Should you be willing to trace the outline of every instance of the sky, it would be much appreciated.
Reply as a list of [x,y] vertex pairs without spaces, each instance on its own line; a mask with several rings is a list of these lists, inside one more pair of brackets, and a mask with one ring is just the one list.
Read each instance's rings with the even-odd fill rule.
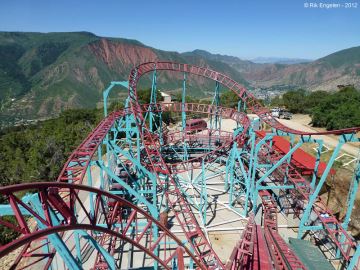
[[[331,1],[303,0],[154,0],[60,0],[1,0],[0,5],[0,31],[62,32],[73,31],[88,31],[100,36],[117,37],[135,39],[149,46],[159,49],[182,52],[203,49],[210,52],[237,56],[246,59],[251,59],[257,57],[280,57],[314,59],[320,58],[336,51],[360,45],[360,0],[335,0]],[[337,7],[321,5],[321,3],[332,4],[341,4]],[[345,2],[353,3],[345,8]]]

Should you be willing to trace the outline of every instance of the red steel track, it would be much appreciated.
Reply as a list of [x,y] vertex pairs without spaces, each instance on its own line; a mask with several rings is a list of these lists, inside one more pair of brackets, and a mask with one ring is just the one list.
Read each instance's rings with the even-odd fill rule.
[[[178,187],[178,184],[173,177],[169,169],[163,159],[160,153],[160,143],[158,140],[154,140],[153,135],[149,130],[140,126],[139,124],[138,129],[143,131],[140,134],[142,142],[144,143],[145,148],[148,159],[143,163],[149,170],[154,171],[160,186],[161,186],[165,189],[165,193],[169,208],[171,209],[177,221],[182,228],[185,235],[193,249],[198,259],[210,269],[223,268],[222,262],[214,251],[200,227],[188,203],[182,194]],[[135,116],[139,118],[143,121],[141,111],[134,110]],[[164,178],[160,178],[160,174],[169,180],[167,184]]]
[[264,213],[263,215],[265,235],[266,240],[270,248],[270,253],[274,263],[277,270],[305,270],[307,269],[293,251],[289,247],[283,239],[279,234],[277,230],[277,207],[276,203],[271,196],[269,192],[265,190],[259,191],[259,195],[262,201],[263,209]]
[[[187,163],[196,163],[199,159],[215,158],[217,151],[228,148],[236,140],[240,148],[245,141],[247,132],[250,126],[250,122],[246,114],[227,108],[223,108],[210,105],[189,103],[184,105],[180,103],[144,105],[139,104],[136,91],[138,81],[143,75],[155,70],[160,71],[183,72],[205,77],[220,83],[238,95],[241,100],[247,104],[247,108],[259,116],[261,120],[277,130],[300,135],[319,135],[352,133],[360,131],[360,127],[324,132],[303,132],[286,127],[273,117],[268,109],[264,108],[251,93],[247,91],[244,87],[224,74],[209,69],[191,65],[168,62],[148,62],[140,65],[131,70],[129,78],[129,95],[131,107],[131,112],[129,109],[113,113],[104,119],[99,124],[70,156],[57,179],[59,183],[34,183],[0,188],[0,194],[6,195],[15,214],[17,223],[13,225],[0,219],[0,224],[7,226],[23,234],[20,238],[0,248],[0,257],[21,246],[29,247],[30,242],[52,233],[79,229],[100,231],[133,244],[157,261],[165,268],[169,268],[174,257],[182,258],[182,252],[194,259],[195,264],[202,269],[224,269],[225,267],[211,246],[200,227],[188,203],[178,187],[177,180],[172,176],[186,163],[166,164],[160,153],[160,143],[157,136],[148,130],[142,114],[151,106],[153,111],[174,111],[181,112],[185,105],[185,111],[203,114],[212,114],[216,113],[224,118],[230,118],[241,124],[243,128],[242,133],[228,141],[216,149],[197,158],[188,160]],[[170,208],[194,251],[194,255],[185,247],[180,250],[165,252],[161,258],[154,254],[155,245],[160,245],[166,238],[177,243],[182,246],[181,242],[170,232],[145,212],[122,198],[94,188],[76,185],[82,183],[87,169],[91,160],[117,119],[133,112],[147,158],[142,157],[143,165],[156,174],[159,184],[164,190]],[[109,226],[102,228],[95,226],[98,216],[92,217],[87,209],[83,205],[78,195],[79,191],[98,194],[95,211],[100,215],[107,213],[100,198],[103,196],[117,200],[116,209],[126,206],[133,210],[128,218],[126,227],[112,230],[111,225],[118,216],[106,214],[103,221]],[[259,249],[259,245],[263,245],[264,241],[261,228],[250,223],[244,233],[245,242],[250,236],[253,243],[248,249],[250,258],[243,257],[241,248],[234,252],[233,257],[246,262],[248,269],[268,269],[268,262],[259,260],[266,250]],[[52,226],[50,217],[41,218],[25,204],[15,197],[14,193],[27,189],[38,189],[41,202],[47,216],[50,208],[60,214],[63,219],[64,224],[60,226]],[[349,260],[349,248],[354,245],[349,236],[342,228],[335,230],[330,225],[339,223],[330,215],[331,219],[321,220],[332,239],[338,239],[338,235],[345,236],[345,243],[337,245],[345,259]],[[299,175],[295,169],[290,167],[288,175],[290,181],[295,185],[296,191],[302,195],[304,200],[308,200],[311,189],[304,179]],[[146,230],[136,239],[127,239],[126,232],[131,223],[136,222],[140,218],[147,221]],[[31,232],[19,207],[25,208],[41,222],[45,225],[46,229]],[[155,242],[152,246],[142,246],[142,238],[146,234],[151,234],[150,228],[155,224],[162,230],[158,236],[160,240]],[[74,210],[75,203],[86,213],[86,222],[80,224],[77,220]],[[264,233],[268,241],[280,243],[282,239],[277,239],[275,227],[267,226],[273,230]],[[327,209],[317,202],[314,206],[314,210],[317,214]],[[296,264],[302,269],[302,265]]]
[[[71,155],[63,168],[58,180],[59,182],[74,183],[81,184],[85,175],[89,163],[104,138],[116,120],[120,117],[130,112],[128,111],[122,111],[111,114],[100,122],[100,123]],[[169,204],[173,209],[176,217],[179,223],[184,228],[185,234],[192,245],[200,261],[203,260],[205,265],[222,266],[221,262],[211,247],[196,220],[190,208],[174,182],[168,188],[167,197]],[[170,171],[158,151],[160,147],[158,140],[149,132],[145,128],[147,137],[145,141],[143,133],[141,136],[147,147],[146,150],[151,162],[145,166],[151,165],[157,176],[160,173],[170,176]],[[236,139],[242,142],[244,141],[243,135],[249,126],[250,122],[246,115],[229,108],[218,108],[218,113],[224,117],[229,118],[241,123],[244,127],[244,132],[239,136]],[[202,104],[184,104],[187,112],[208,113],[215,112],[214,106]],[[172,111],[176,110],[180,112],[182,109],[181,103],[175,103],[170,106],[163,104],[154,107],[154,109],[166,111],[171,109]],[[140,118],[147,108],[146,104],[139,112]],[[216,149],[217,150],[224,148],[230,144],[228,143]],[[161,162],[157,161],[154,164],[153,160],[161,158]],[[70,195],[65,192],[60,192],[67,197]],[[159,179],[160,184],[164,185],[164,181]],[[206,154],[210,156],[215,150]]]
[[232,253],[226,265],[226,270],[273,270],[271,259],[264,236],[264,232],[260,225],[256,225],[252,216],[243,232],[241,239],[234,248]]
[[57,180],[59,182],[73,183],[80,184],[82,183],[85,173],[91,159],[97,150],[102,141],[113,125],[116,120],[120,117],[125,115],[126,111],[119,111],[111,114],[107,117],[102,120],[98,125],[87,137],[72,153],[65,164]]
[[241,239],[234,248],[226,265],[226,270],[235,270],[252,269],[251,264],[252,259],[255,248],[254,246],[256,235],[256,225],[254,220],[254,216],[251,216],[242,234]]
[[[188,203],[178,187],[178,184],[172,174],[171,170],[162,158],[160,151],[160,143],[156,136],[147,129],[143,116],[141,107],[138,101],[136,88],[139,77],[156,68],[153,62],[151,69],[148,65],[144,70],[144,65],[140,65],[132,70],[129,77],[129,95],[131,108],[136,118],[138,129],[148,157],[144,165],[156,174],[159,184],[166,188],[165,193],[168,204],[173,213],[197,256],[209,269],[224,268],[223,264],[209,242],[204,233],[201,229]],[[239,137],[242,137],[241,142],[244,142],[244,137],[249,127],[249,122],[248,118],[242,116],[243,122],[243,131]],[[162,175],[168,178],[168,184],[159,176]],[[159,70],[170,70],[162,66]]]
[[[257,114],[262,121],[268,124],[275,129],[294,134],[303,135],[315,135],[338,134],[351,133],[360,131],[360,127],[349,128],[345,129],[320,132],[306,132],[293,129],[287,127],[281,123],[274,117],[273,117],[268,109],[262,106],[258,100],[243,86],[229,77],[216,71],[207,68],[186,64],[170,62],[148,62],[139,65],[132,70],[129,77],[129,84],[135,91],[135,95],[129,95],[132,99],[132,104],[137,111],[139,111],[139,106],[136,94],[136,85],[139,78],[147,73],[155,70],[159,71],[161,70],[179,72],[183,72],[208,78],[212,80],[217,81],[239,96],[242,101],[246,103],[248,109],[250,109],[253,113]],[[133,75],[136,73],[135,78]]]
[[[161,185],[165,184],[163,180],[158,176],[161,174],[167,176],[169,180],[168,190],[166,194],[170,207],[197,255],[200,260],[210,267],[219,267],[224,268],[222,263],[206,238],[195,218],[188,203],[185,200],[179,189],[176,180],[172,177],[170,169],[164,161],[159,151],[160,147],[160,143],[154,135],[145,127],[145,122],[142,113],[142,108],[138,101],[137,92],[137,83],[142,76],[154,70],[160,71],[162,70],[166,71],[183,72],[205,77],[220,83],[237,94],[252,112],[258,115],[261,120],[276,129],[295,134],[304,135],[341,134],[359,131],[360,127],[326,132],[304,132],[292,129],[285,126],[275,119],[268,110],[261,105],[254,96],[241,85],[227,76],[218,72],[205,68],[184,64],[168,62],[147,62],[139,65],[131,70],[129,77],[129,95],[131,108],[137,120],[138,129],[141,131],[141,138],[147,154],[149,163],[143,164],[151,170],[155,172]],[[248,126],[245,126],[242,135],[243,137],[247,131]]]
[[[57,180],[59,182],[64,182],[82,184],[88,165],[106,135],[117,119],[127,114],[132,113],[128,110],[124,110],[122,111],[114,112],[102,120],[98,125],[76,149],[70,156],[66,162]],[[229,118],[248,127],[251,123],[245,114],[230,108],[219,107],[218,112],[223,118]],[[184,106],[186,112],[190,112],[202,114],[215,114],[215,106],[207,104],[187,103]],[[154,112],[165,111],[182,112],[182,103],[173,103],[169,104],[163,103],[152,105]],[[228,143],[220,147],[203,155],[202,158],[206,155],[210,155],[219,150],[229,145]],[[150,105],[146,104],[147,105],[141,105],[141,112],[145,113]],[[179,163],[175,164],[170,165],[176,167]],[[192,163],[192,160],[187,161]]]
[[[192,252],[183,245],[181,241],[166,228],[142,209],[132,204],[125,199],[102,190],[82,185],[54,182],[23,184],[11,186],[0,187],[0,194],[6,196],[15,214],[17,223],[13,226],[17,229],[15,230],[23,233],[19,238],[5,245],[0,247],[0,257],[1,257],[18,248],[53,233],[77,230],[97,231],[117,239],[121,239],[132,244],[160,263],[166,269],[171,269],[172,259],[176,257],[182,259],[184,254],[192,258],[197,266],[202,269],[207,269],[204,265],[193,256]],[[45,213],[45,218],[41,217],[27,205],[16,197],[14,193],[29,191],[37,191],[39,195],[41,203]],[[44,229],[39,229],[35,232],[31,232],[20,210],[21,207],[25,208],[31,215],[44,225]],[[88,207],[79,196],[79,192],[94,195],[95,215],[92,215]],[[133,238],[128,235],[129,229],[135,223],[137,228],[139,223],[144,224],[145,221],[144,229]],[[155,237],[152,233],[152,225],[156,225],[160,230],[156,240],[150,244],[146,244],[146,236],[149,235]],[[65,191],[75,198],[69,206],[59,195],[59,190]],[[50,212],[56,212],[60,218],[61,225],[52,224],[50,216]],[[105,203],[110,199],[114,200],[114,207],[111,211],[106,210]],[[167,242],[176,242],[179,248],[175,250],[167,250]],[[131,210],[131,215],[123,219],[121,212],[126,208]],[[159,257],[153,252],[157,248],[161,250]],[[84,218],[79,221],[79,209],[83,214]],[[99,222],[107,225],[105,227],[97,226]],[[98,242],[106,247],[107,243]],[[77,212],[72,208],[77,205]],[[123,224],[115,228],[115,224]]]
[[[326,132],[304,132],[292,129],[285,126],[275,119],[268,110],[262,106],[251,93],[246,90],[243,86],[225,75],[209,69],[190,65],[168,62],[147,62],[139,65],[131,70],[129,78],[129,95],[131,108],[137,120],[138,129],[141,131],[141,138],[150,162],[146,165],[151,170],[155,172],[161,185],[166,184],[160,179],[159,174],[167,175],[169,179],[168,189],[166,195],[170,206],[175,216],[198,257],[208,266],[223,267],[222,263],[206,238],[195,218],[190,207],[182,195],[175,180],[171,175],[171,171],[163,159],[159,151],[160,147],[160,143],[156,138],[145,126],[145,122],[142,113],[141,105],[139,104],[137,94],[137,84],[141,76],[155,70],[159,71],[161,70],[188,73],[205,77],[218,82],[227,87],[240,97],[242,101],[246,103],[248,108],[259,116],[260,119],[274,128],[287,132],[300,135],[341,134],[359,131],[360,127]],[[243,137],[250,126],[245,126],[242,135]]]
[[[153,112],[182,112],[182,111],[208,115],[214,115],[215,113],[223,118],[231,119],[238,123],[240,123],[245,130],[236,137],[231,136],[233,135],[222,137],[220,133],[219,135],[222,139],[222,145],[197,157],[182,162],[172,163],[167,163],[167,165],[171,171],[175,171],[178,173],[189,169],[189,164],[192,164],[191,168],[197,168],[201,167],[201,160],[204,159],[208,162],[210,162],[219,156],[223,150],[228,150],[234,141],[237,141],[239,145],[243,144],[245,138],[244,137],[250,125],[250,121],[246,114],[235,110],[231,108],[221,107],[217,107],[213,105],[194,103],[187,103],[183,104],[174,102],[175,103],[162,103],[151,105],[147,104],[145,105],[141,105],[142,111],[148,111],[150,106]],[[168,140],[172,142],[179,141],[176,138],[175,134],[168,134]],[[184,135],[187,139],[196,138],[200,139],[202,135],[197,134],[195,135]],[[204,138],[208,140],[210,135],[204,135]],[[214,135],[215,140],[218,135]]]

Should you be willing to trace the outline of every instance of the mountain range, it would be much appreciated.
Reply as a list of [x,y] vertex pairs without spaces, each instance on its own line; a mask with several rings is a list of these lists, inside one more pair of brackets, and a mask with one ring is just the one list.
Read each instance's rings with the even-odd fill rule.
[[264,63],[277,64],[295,64],[311,62],[314,61],[309,59],[296,58],[292,58],[274,57],[257,57],[249,60],[255,63],[266,64]]
[[[201,50],[182,53],[160,50],[145,45],[138,41],[127,39],[100,37],[88,32],[48,33],[12,32],[0,32],[0,122],[5,123],[14,122],[24,119],[37,119],[53,117],[65,109],[82,107],[91,108],[98,106],[102,100],[102,92],[112,80],[127,80],[130,68],[145,61],[164,60],[192,64],[211,68],[226,74],[250,89],[274,89],[278,87],[290,89],[302,88],[310,90],[335,90],[339,84],[351,84],[360,87],[360,47],[349,48],[310,62],[290,64],[286,63],[257,63],[232,56],[214,54]],[[194,76],[188,76],[188,86],[192,95],[201,98],[209,96],[214,88],[214,83],[202,78]],[[181,89],[182,83],[182,75],[168,72],[161,72],[158,76],[159,88],[165,91],[175,91]],[[151,84],[150,75],[140,80],[140,88],[149,87]],[[112,95],[113,99],[126,96],[126,88]]]

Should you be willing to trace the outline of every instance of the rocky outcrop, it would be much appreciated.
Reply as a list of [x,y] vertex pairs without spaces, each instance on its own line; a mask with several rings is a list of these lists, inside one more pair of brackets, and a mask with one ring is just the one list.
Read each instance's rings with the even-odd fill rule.
[[100,40],[92,43],[88,45],[91,52],[99,59],[108,65],[109,68],[114,68],[118,65],[133,66],[139,64],[143,62],[154,61],[158,58],[156,54],[152,49],[142,46],[113,41],[105,38],[101,38]]

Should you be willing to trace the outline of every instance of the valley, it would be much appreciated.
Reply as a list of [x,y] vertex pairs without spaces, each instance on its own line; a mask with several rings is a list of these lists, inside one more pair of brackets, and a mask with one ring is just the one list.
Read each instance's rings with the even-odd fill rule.
[[[143,62],[160,60],[184,63],[210,68],[226,74],[242,84],[254,93],[259,99],[269,99],[290,90],[295,90],[300,88],[311,91],[317,90],[334,91],[338,85],[349,85],[360,86],[360,46],[343,50],[311,62],[290,64],[268,63],[256,63],[236,57],[211,53],[201,50],[182,53],[160,50],[145,45],[138,41],[128,39],[100,37],[88,32],[38,33],[14,32],[0,32],[0,121],[2,126],[31,122],[41,119],[46,119],[57,116],[62,111],[74,108],[96,108],[102,99],[101,93],[110,81],[118,80],[127,80],[128,72],[133,66]],[[215,86],[202,78],[189,75],[188,84],[192,96],[198,98],[210,98],[209,94]],[[173,91],[181,88],[181,75],[169,72],[161,72],[158,76],[164,91]],[[145,76],[140,82],[140,87],[144,87],[150,80],[150,76]],[[126,94],[121,91],[109,98],[124,98]]]

